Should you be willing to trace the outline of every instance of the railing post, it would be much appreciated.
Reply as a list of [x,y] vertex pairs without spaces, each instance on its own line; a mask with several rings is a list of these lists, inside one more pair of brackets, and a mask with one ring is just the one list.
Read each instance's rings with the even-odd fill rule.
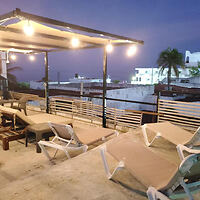
[[74,112],[74,101],[72,99],[72,109],[71,107],[72,114],[72,118],[73,120]]
[[157,95],[157,99],[156,112],[158,112],[159,101],[160,97],[160,92],[158,92]]
[[104,52],[103,63],[103,115],[102,124],[105,129],[106,127],[106,93],[107,85],[106,81],[107,75],[107,55],[106,48],[104,48]]
[[45,92],[46,106],[46,112],[49,113],[49,85],[48,81],[49,81],[48,73],[49,69],[48,62],[48,52],[45,52]]
[[115,111],[117,111],[115,107],[114,109],[114,129],[116,129],[117,121],[117,112]]

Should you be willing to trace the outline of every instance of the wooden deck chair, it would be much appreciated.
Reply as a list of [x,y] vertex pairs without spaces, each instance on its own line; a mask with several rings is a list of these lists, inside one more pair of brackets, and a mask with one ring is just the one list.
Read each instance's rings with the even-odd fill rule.
[[55,121],[53,122],[60,123],[66,123],[66,118],[61,116],[49,114],[47,113],[42,113],[34,115],[27,116],[23,113],[16,109],[10,108],[4,106],[0,106],[0,112],[2,116],[2,121],[6,120],[10,120],[13,122],[13,126],[15,129],[16,124],[19,124],[24,126],[25,127],[28,125],[32,125],[41,123],[50,122]]
[[[167,122],[156,123],[152,123],[146,124],[142,126],[142,131],[144,138],[145,143],[147,146],[151,146],[154,141],[159,137],[161,137],[167,140],[176,145],[182,144],[183,145],[190,147],[192,147],[200,144],[200,126],[193,135],[192,133],[191,133],[183,129],[178,126],[174,125],[169,122],[165,121]],[[155,133],[155,137],[150,141],[149,140],[147,132],[149,130]]]
[[[190,200],[194,200],[193,199],[192,193],[200,190],[200,154],[193,154],[187,157],[183,160],[179,166],[170,162],[154,152],[149,148],[140,142],[136,142],[134,137],[126,133],[114,139],[100,149],[105,171],[108,179],[111,179],[116,172],[120,169],[124,167],[141,183],[147,188],[146,192],[149,200],[168,200],[172,198],[181,198],[187,196]],[[110,171],[106,157],[106,152],[108,153],[119,162],[116,168],[111,173]]]
[[[49,160],[51,161],[52,159],[45,148],[45,146],[51,147],[60,150],[64,151],[67,157],[70,158],[70,156],[68,152],[70,150],[83,149],[84,152],[86,152],[88,148],[88,146],[106,138],[114,134],[118,135],[118,132],[110,129],[94,127],[88,128],[83,128],[75,127],[73,128],[69,125],[64,125],[52,123],[49,123],[49,125],[55,135],[55,136],[52,141],[39,141],[38,143],[40,147]],[[57,144],[56,141],[60,141]]]

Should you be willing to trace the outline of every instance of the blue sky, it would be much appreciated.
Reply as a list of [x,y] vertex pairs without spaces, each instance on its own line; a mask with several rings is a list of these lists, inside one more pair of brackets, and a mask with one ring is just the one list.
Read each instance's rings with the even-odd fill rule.
[[[0,11],[0,15],[18,8],[24,11],[84,26],[138,39],[144,40],[144,46],[138,46],[138,50],[135,56],[131,58],[127,58],[125,54],[127,48],[121,47],[117,47],[108,57],[108,73],[112,79],[129,80],[133,71],[134,67],[156,67],[156,61],[160,52],[168,47],[176,48],[183,53],[187,50],[193,51],[200,51],[200,0],[142,0],[56,0],[36,0],[32,1],[22,0],[2,0]],[[50,72],[50,80],[56,80],[57,76],[57,72],[61,72],[61,80],[66,81],[76,73],[89,77],[102,77],[103,50],[98,49],[97,50],[77,51],[68,51],[56,53],[51,53],[49,58]],[[37,61],[33,63],[29,62],[25,55],[18,58],[15,64],[23,67],[23,71],[15,72],[19,81],[40,80],[44,75],[44,60],[42,55],[36,57]]]

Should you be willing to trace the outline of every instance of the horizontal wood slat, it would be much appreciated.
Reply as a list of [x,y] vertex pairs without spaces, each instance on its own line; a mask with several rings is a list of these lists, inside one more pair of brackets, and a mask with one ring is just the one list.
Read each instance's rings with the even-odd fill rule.
[[[91,119],[91,122],[96,119],[98,119],[102,118],[102,115],[103,107],[100,105],[93,104],[92,102],[79,100],[75,99],[73,101],[71,100],[62,99],[56,98],[52,98],[50,101],[50,111],[54,113],[71,114],[73,118],[75,116],[76,116],[84,118]],[[142,117],[142,112],[140,111],[128,110],[124,110],[113,108],[107,107],[106,109],[106,113],[107,123],[109,123],[114,124],[115,128],[118,125],[126,126],[127,127],[131,127],[135,128],[141,125]]]
[[198,103],[176,101],[168,100],[162,100],[160,99],[158,103],[158,114],[159,112],[158,118],[158,122],[165,121],[169,121],[184,128],[189,131],[197,129],[200,125],[200,104]]

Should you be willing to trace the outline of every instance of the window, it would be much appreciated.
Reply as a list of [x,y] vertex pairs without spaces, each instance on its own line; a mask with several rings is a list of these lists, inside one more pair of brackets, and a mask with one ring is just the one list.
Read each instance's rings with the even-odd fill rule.
[[187,56],[186,59],[186,63],[189,63],[189,56]]
[[138,77],[136,77],[136,81],[138,81]]
[[141,81],[141,77],[139,77],[139,81]]

